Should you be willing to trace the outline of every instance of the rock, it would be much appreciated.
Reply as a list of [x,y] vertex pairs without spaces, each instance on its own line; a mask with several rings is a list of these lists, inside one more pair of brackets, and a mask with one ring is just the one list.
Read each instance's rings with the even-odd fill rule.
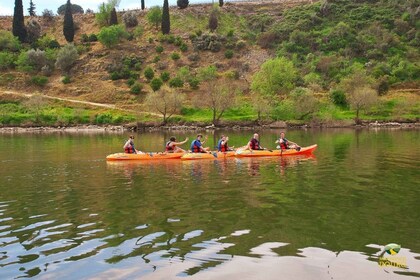
[[274,122],[270,124],[269,123],[269,128],[287,128],[287,123],[283,121],[278,121]]

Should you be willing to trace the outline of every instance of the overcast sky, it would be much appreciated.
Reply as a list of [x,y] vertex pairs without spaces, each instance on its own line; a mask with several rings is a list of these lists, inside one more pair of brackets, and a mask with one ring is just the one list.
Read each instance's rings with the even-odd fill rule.
[[[59,6],[66,3],[66,0],[32,0],[36,7],[36,11],[39,16],[44,9],[49,9],[56,13]],[[106,0],[71,0],[71,4],[78,4],[85,10],[89,8],[96,11],[99,4]],[[12,15],[14,8],[14,0],[0,0],[0,15]],[[140,8],[141,4],[141,0],[122,0],[117,10]],[[145,0],[146,7],[149,7],[158,5],[162,6],[164,0]],[[25,15],[29,14],[27,10],[28,9],[30,0],[23,0],[23,6]],[[190,3],[211,2],[211,0],[190,0]],[[176,5],[176,0],[169,0],[169,5]]]

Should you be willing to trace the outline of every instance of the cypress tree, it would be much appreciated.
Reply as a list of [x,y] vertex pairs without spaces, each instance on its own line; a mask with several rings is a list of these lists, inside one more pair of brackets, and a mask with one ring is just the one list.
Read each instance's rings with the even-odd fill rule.
[[28,11],[29,15],[32,16],[36,16],[35,7],[35,5],[32,0],[30,0]]
[[110,25],[116,25],[118,24],[118,20],[116,11],[115,7],[111,10],[110,17]]
[[141,10],[144,10],[145,8],[145,0],[141,0]]
[[13,35],[17,37],[18,37],[21,42],[25,42],[27,35],[27,33],[24,24],[23,7],[22,0],[15,0],[14,14],[13,19]]
[[224,4],[224,1],[223,0],[219,0],[219,5],[221,8]]
[[162,33],[165,34],[169,34],[170,32],[170,20],[169,7],[168,0],[164,0],[162,15],[162,21],[161,25]]
[[68,0],[66,6],[65,14],[64,16],[63,33],[67,42],[73,42],[74,38],[74,34],[75,32],[74,27],[74,23],[72,13],[70,0]]

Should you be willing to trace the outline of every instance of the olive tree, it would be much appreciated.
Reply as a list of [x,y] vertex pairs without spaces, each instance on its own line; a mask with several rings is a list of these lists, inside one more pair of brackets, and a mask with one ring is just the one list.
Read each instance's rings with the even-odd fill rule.
[[163,118],[163,124],[166,124],[170,118],[182,108],[185,97],[184,95],[169,88],[165,86],[156,91],[149,93],[146,97],[145,103],[151,111],[161,114]]

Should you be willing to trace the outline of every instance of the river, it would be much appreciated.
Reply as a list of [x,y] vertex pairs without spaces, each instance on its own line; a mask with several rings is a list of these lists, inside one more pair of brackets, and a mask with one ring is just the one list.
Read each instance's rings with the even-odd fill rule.
[[[223,160],[144,162],[105,162],[106,155],[121,151],[128,133],[40,133],[0,134],[0,279],[14,279],[24,277],[39,279],[241,279],[420,279],[420,131],[395,129],[330,129],[325,130],[289,130],[286,137],[304,146],[318,143],[318,148],[312,157],[256,158],[230,158]],[[136,133],[135,142],[138,148],[147,151],[161,151],[171,132]],[[222,133],[229,134],[231,145],[242,146],[250,139],[252,131],[204,132],[209,138],[207,143],[212,148]],[[274,148],[279,130],[259,131],[263,147]],[[384,252],[384,246],[391,243],[402,245],[400,251],[394,255]],[[176,134],[179,141],[189,136],[189,143],[194,137],[195,132],[180,132]]]

